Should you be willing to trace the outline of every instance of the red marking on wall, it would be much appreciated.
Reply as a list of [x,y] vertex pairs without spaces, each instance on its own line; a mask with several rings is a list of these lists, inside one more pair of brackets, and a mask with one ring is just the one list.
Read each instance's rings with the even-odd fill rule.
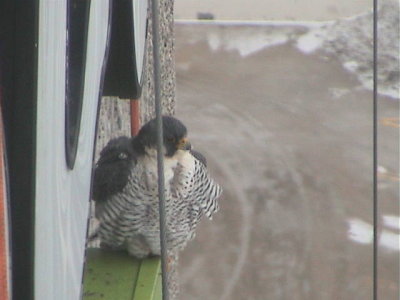
[[[1,108],[0,105],[0,299],[5,300],[9,299],[10,294],[9,289],[10,272],[9,263],[8,224],[8,217],[7,215],[8,211],[6,206],[7,202],[6,191],[5,168],[4,159],[4,132]],[[0,101],[1,99],[1,93],[0,95]]]
[[131,114],[131,134],[132,136],[136,136],[138,134],[140,127],[140,113],[139,100],[131,100],[130,112]]

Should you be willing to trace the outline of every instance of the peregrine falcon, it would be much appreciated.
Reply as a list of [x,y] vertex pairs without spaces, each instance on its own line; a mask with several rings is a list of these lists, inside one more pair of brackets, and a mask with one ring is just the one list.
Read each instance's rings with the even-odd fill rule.
[[[156,120],[154,119],[144,125],[134,138],[122,137],[112,139],[101,152],[94,172],[93,197],[96,203],[95,213],[100,223],[97,234],[100,239],[102,246],[115,249],[125,249],[132,255],[139,258],[160,254],[157,165],[157,139]],[[196,226],[204,214],[211,219],[212,215],[218,210],[217,198],[221,195],[222,189],[209,175],[205,158],[199,152],[192,150],[187,137],[187,128],[178,120],[169,116],[162,116],[164,139],[163,143],[164,157],[165,201],[167,232],[167,249],[169,253],[176,253],[184,248],[188,241],[194,237]]]

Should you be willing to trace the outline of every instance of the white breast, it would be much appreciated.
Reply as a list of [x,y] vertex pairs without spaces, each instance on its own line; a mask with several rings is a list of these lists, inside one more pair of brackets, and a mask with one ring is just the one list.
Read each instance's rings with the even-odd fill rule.
[[[146,149],[147,155],[142,156],[138,158],[138,163],[142,168],[143,175],[146,179],[146,186],[150,189],[154,186],[158,186],[157,180],[158,176],[157,155],[155,150]],[[177,154],[172,157],[164,157],[164,180],[168,189],[167,184],[172,180],[174,176],[175,170],[178,164],[178,162],[182,154],[178,154],[178,152],[188,152],[186,151],[177,151]]]

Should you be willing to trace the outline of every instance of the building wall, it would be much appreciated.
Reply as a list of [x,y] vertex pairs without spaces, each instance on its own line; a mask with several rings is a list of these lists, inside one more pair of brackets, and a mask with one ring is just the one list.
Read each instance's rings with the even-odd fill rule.
[[[175,70],[174,45],[173,8],[174,4],[174,0],[160,0],[160,50],[161,72],[161,94],[163,113],[172,116],[175,112],[175,89],[176,85]],[[101,105],[98,123],[97,137],[95,157],[96,162],[100,151],[111,138],[123,135],[130,135],[130,105],[127,99],[120,99],[116,97],[103,97]],[[151,16],[150,15],[148,26],[148,32],[147,47],[145,61],[142,95],[140,101],[140,119],[142,124],[155,116],[154,107],[153,53]]]

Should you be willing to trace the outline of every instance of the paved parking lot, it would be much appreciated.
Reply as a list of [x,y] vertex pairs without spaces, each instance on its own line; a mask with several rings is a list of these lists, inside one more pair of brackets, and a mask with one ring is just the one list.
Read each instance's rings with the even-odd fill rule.
[[[319,53],[307,54],[300,52],[290,40],[281,40],[279,36],[301,35],[305,29],[282,27],[244,27],[205,25],[176,25],[177,116],[187,124],[193,145],[207,156],[212,173],[225,189],[220,211],[212,221],[202,221],[196,240],[190,244],[181,257],[181,299],[246,299],[363,300],[372,298],[372,92],[364,88],[355,75],[346,71],[336,57]],[[398,101],[382,96],[379,101],[380,164],[379,183],[380,227],[380,299],[399,299],[399,259],[398,152]],[[266,35],[271,36],[270,47],[245,47],[265,40]]]

